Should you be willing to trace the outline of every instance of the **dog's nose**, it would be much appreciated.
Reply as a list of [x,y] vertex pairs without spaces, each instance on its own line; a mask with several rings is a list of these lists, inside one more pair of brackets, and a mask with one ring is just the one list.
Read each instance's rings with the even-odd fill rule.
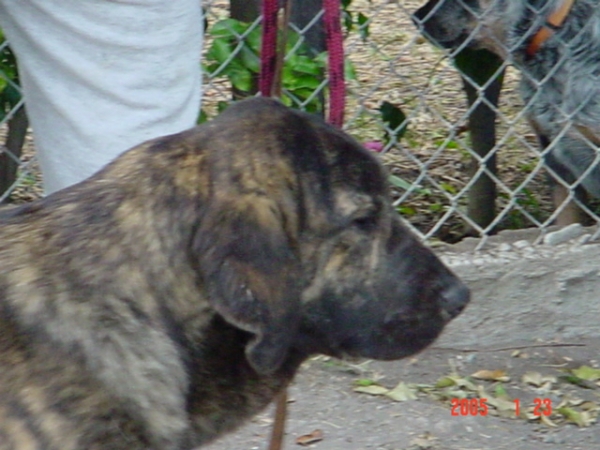
[[442,292],[441,307],[444,314],[444,318],[447,322],[457,316],[466,306],[470,300],[470,290],[461,281],[457,280],[453,283]]

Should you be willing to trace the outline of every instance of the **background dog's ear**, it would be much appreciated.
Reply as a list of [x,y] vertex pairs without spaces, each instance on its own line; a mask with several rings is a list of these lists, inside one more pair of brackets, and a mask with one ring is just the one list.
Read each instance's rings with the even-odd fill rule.
[[234,200],[221,200],[208,207],[196,235],[194,246],[211,305],[229,323],[255,335],[246,348],[246,355],[250,364],[257,372],[265,374],[272,373],[280,367],[286,356],[300,320],[299,301],[301,281],[300,265],[290,242],[289,230],[285,230],[286,222],[283,215],[273,200],[263,196],[241,197]]

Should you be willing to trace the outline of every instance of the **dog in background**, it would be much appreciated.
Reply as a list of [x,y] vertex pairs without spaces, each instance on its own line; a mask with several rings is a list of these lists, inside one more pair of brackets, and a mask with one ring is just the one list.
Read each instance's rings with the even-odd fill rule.
[[[455,49],[465,46],[487,49],[514,63],[521,72],[521,92],[529,119],[545,152],[545,161],[555,182],[554,196],[557,207],[569,197],[569,190],[584,191],[596,198],[600,198],[600,66],[600,8],[596,0],[431,0],[414,14],[414,22],[432,42],[444,48]],[[583,213],[571,202],[558,216],[557,223],[561,225],[582,221]]]
[[186,132],[150,141],[127,152],[90,179],[44,199],[0,213],[0,449],[93,450],[191,449],[207,443],[263,409],[291,381],[300,364],[311,355],[354,356],[386,360],[406,357],[428,346],[469,301],[469,290],[401,223],[390,202],[386,175],[375,157],[342,132],[309,115],[286,108],[274,100],[258,98],[239,102],[213,121]]

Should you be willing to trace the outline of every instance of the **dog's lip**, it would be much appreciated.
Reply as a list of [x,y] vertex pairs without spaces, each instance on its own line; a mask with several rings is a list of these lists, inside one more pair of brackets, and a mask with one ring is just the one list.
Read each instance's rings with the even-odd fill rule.
[[414,315],[401,313],[391,314],[383,321],[373,328],[362,328],[358,326],[352,329],[340,330],[336,332],[333,328],[325,332],[307,328],[302,329],[294,343],[295,347],[308,354],[323,354],[338,358],[367,358],[381,360],[397,360],[414,354],[422,350],[432,343],[439,335],[443,329],[444,319],[440,310],[437,314],[422,313]]
[[470,289],[464,284],[458,280],[440,293],[439,300],[441,308],[441,314],[445,324],[459,315],[466,307],[469,304],[471,297]]
[[386,361],[398,360],[415,354],[423,350],[433,343],[443,329],[438,329],[418,332],[386,343],[383,337],[373,339],[374,342],[368,343],[357,344],[350,341],[341,342],[339,346],[333,350],[331,355],[342,359],[355,358],[365,358]]

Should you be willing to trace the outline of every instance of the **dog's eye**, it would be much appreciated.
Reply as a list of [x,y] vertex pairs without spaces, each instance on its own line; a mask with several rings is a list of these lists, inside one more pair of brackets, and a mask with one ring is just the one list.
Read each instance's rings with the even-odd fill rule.
[[377,225],[377,216],[374,214],[370,215],[356,218],[352,221],[352,226],[362,231],[367,232],[371,231],[375,229]]

